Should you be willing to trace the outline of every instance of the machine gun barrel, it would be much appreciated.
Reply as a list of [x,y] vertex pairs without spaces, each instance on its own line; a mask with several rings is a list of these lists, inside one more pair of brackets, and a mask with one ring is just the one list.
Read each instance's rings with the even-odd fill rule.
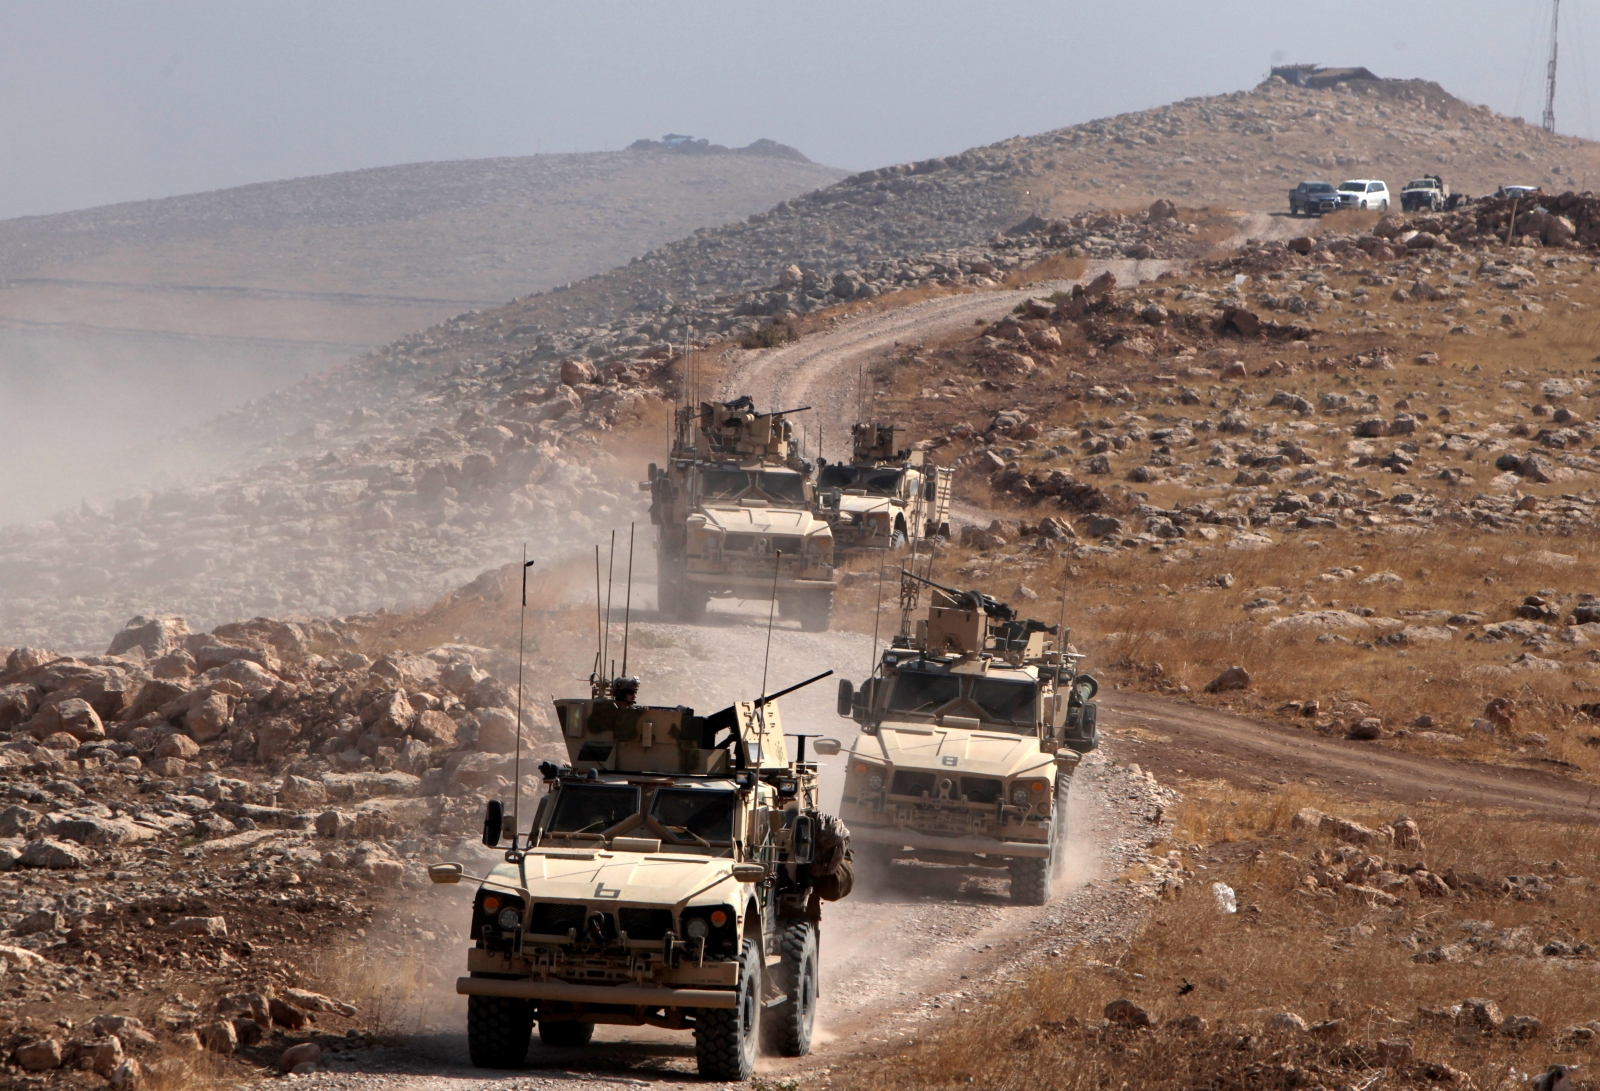
[[759,698],[754,703],[756,707],[761,707],[765,704],[823,679],[832,675],[835,672],[831,669],[775,693]]
[[812,410],[812,406],[801,406],[796,408],[774,411],[766,413],[758,413],[757,416],[765,416],[772,417]]
[[942,591],[959,601],[964,600],[975,603],[987,616],[1005,621],[1016,619],[1016,611],[1005,603],[976,591],[963,591],[942,585],[915,573],[902,569],[902,575]]

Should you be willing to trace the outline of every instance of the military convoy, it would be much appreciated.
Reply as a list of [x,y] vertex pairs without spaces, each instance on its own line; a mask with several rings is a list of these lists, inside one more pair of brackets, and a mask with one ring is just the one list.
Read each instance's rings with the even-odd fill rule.
[[[902,629],[883,653],[874,674],[857,689],[847,679],[840,682],[837,711],[862,725],[848,752],[840,816],[850,827],[860,875],[886,872],[894,859],[1008,869],[1011,899],[1018,904],[1043,904],[1048,900],[1053,868],[1066,836],[1066,808],[1073,773],[1082,755],[1098,747],[1096,681],[1076,668],[1080,656],[1070,650],[1060,627],[1018,618],[1014,609],[980,593],[944,587],[910,573],[902,573]],[[926,616],[911,624],[924,587],[931,593]]]
[[758,1050],[794,1057],[809,1052],[818,997],[821,903],[850,893],[847,831],[818,809],[818,767],[805,755],[805,736],[791,757],[773,695],[698,717],[692,708],[636,705],[623,686],[597,680],[587,698],[554,701],[569,761],[540,764],[547,788],[526,831],[495,801],[488,806],[482,840],[492,848],[510,840],[503,859],[482,876],[468,876],[458,863],[430,868],[435,883],[477,879],[466,968],[456,990],[468,997],[468,1045],[474,1066],[509,1069],[524,1064],[535,1023],[546,1046],[585,1046],[599,1023],[693,1030],[700,1074],[712,1079],[739,1080],[750,1076]]
[[919,539],[949,538],[948,519],[954,470],[929,466],[923,451],[899,447],[897,428],[887,424],[855,424],[852,429],[852,457],[850,462],[821,465],[816,486],[818,513],[831,524],[836,552],[897,548]]
[[708,402],[675,411],[675,441],[666,466],[649,465],[649,479],[640,486],[651,495],[651,521],[657,528],[658,595],[662,614],[688,622],[701,619],[712,596],[776,601],[780,616],[797,620],[805,630],[826,630],[831,622],[835,584],[833,531],[826,519],[816,516],[812,467],[797,456],[788,414],[800,410],[758,413],[748,397],[724,403]]

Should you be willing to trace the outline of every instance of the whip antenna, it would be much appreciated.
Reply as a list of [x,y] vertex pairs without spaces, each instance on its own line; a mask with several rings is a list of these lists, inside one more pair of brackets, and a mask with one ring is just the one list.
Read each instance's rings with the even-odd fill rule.
[[520,827],[520,798],[522,783],[520,777],[520,758],[522,747],[522,723],[523,659],[527,594],[527,571],[535,562],[526,560],[526,545],[524,544],[521,571],[521,594],[519,612],[519,638],[516,712],[517,724],[516,749],[514,759],[514,792],[512,850],[516,850]]
[[630,523],[630,532],[627,579],[625,601],[624,630],[622,664],[621,677],[627,677],[629,630],[629,625],[631,614],[631,585],[634,544],[635,523]]
[[601,661],[601,669],[603,673],[608,670],[611,609],[614,579],[615,540],[616,534],[614,529],[611,533],[611,543],[607,569],[607,581],[604,630],[605,634],[602,650]]
[[883,585],[884,563],[880,557],[877,587],[877,602],[875,611],[872,656],[869,666],[869,677],[877,671],[878,661],[879,619],[881,615]]
[[598,681],[603,670],[602,606],[600,571],[600,551],[597,543],[595,549],[596,603],[596,653],[594,667],[591,676],[592,685]]
[[768,676],[768,668],[770,661],[771,640],[777,602],[777,584],[781,567],[782,550],[774,550],[775,563],[771,604],[769,610],[769,620],[763,666],[763,675],[761,687],[761,700],[758,704],[764,732],[765,726],[766,687]]

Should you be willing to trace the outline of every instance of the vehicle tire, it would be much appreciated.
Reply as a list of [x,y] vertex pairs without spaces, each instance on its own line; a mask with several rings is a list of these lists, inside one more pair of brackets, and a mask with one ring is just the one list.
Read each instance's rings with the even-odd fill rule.
[[1359,204],[1359,210],[1364,211],[1368,210],[1367,202],[1363,200]]
[[833,593],[831,589],[823,592],[808,592],[798,597],[794,606],[794,613],[803,630],[816,632],[825,631],[830,627],[833,608]]
[[1047,904],[1049,898],[1051,879],[1051,861],[1049,857],[1014,858],[1010,863],[1010,899],[1014,904],[1036,906]]
[[907,534],[903,528],[897,528],[892,533],[890,539],[890,548],[896,550],[905,549],[908,543]]
[[696,1054],[699,1074],[706,1079],[736,1081],[747,1080],[753,1071],[760,1036],[762,954],[758,942],[747,938],[743,944],[739,961],[738,1006],[732,1009],[698,1009],[695,1030]]
[[1389,203],[1386,199],[1380,205],[1379,211],[1386,214],[1389,208]]
[[480,1068],[505,1069],[521,1068],[525,1062],[531,1041],[533,1024],[533,1007],[529,1001],[510,998],[469,995],[467,1017],[469,1053],[472,1066]]
[[709,594],[701,585],[685,582],[679,585],[676,592],[677,618],[685,623],[698,623],[703,621],[709,600]]
[[786,925],[778,943],[784,960],[770,971],[787,999],[782,1005],[764,1011],[761,1029],[763,1049],[769,1054],[788,1057],[804,1056],[810,1052],[819,986],[819,946],[815,926],[808,920],[791,920]]
[[663,619],[669,620],[678,618],[681,612],[680,597],[680,585],[667,574],[663,573],[658,579],[658,612]]
[[572,1049],[589,1044],[589,1039],[594,1038],[594,1023],[580,1023],[575,1021],[562,1023],[546,1023],[542,1018],[539,1022],[539,1041],[541,1045],[554,1046],[559,1049]]
[[1050,877],[1052,882],[1064,877],[1066,853],[1066,848],[1070,834],[1069,815],[1071,776],[1058,770],[1055,780],[1052,808],[1051,855]]

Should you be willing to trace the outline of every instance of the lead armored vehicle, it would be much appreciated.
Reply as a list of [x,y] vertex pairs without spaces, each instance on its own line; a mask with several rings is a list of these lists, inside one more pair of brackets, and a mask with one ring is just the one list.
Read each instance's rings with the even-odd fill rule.
[[925,451],[899,447],[897,428],[881,424],[855,424],[852,429],[852,461],[821,466],[817,483],[818,512],[831,523],[837,552],[901,547],[917,539],[948,538],[948,521],[953,469],[932,467],[926,460]]
[[[885,873],[895,859],[1009,869],[1011,900],[1020,904],[1044,904],[1049,895],[1052,867],[1066,834],[1066,809],[1072,776],[1081,756],[1098,746],[1096,680],[1076,669],[1080,656],[1068,650],[1060,627],[1018,618],[1012,608],[980,593],[943,587],[906,572],[902,575],[902,629],[882,655],[873,676],[858,689],[842,679],[837,711],[862,725],[848,754],[840,817],[850,826],[859,874]],[[931,592],[926,615],[912,624],[924,586]]]
[[468,1045],[474,1066],[512,1069],[525,1063],[534,1025],[546,1046],[587,1045],[597,1024],[644,1025],[693,1031],[700,1073],[710,1079],[737,1080],[749,1077],[758,1049],[794,1057],[809,1052],[817,998],[821,903],[849,893],[848,831],[817,809],[818,767],[804,758],[805,738],[791,759],[774,698],[742,702],[705,717],[686,707],[642,707],[601,681],[590,698],[554,701],[569,760],[566,764],[540,763],[547,788],[526,831],[496,801],[488,804],[483,843],[511,846],[485,876],[468,876],[457,863],[430,868],[435,883],[477,879],[465,975],[456,990],[468,997]]
[[662,613],[688,621],[699,620],[712,596],[776,601],[781,616],[798,620],[805,630],[826,630],[831,621],[835,585],[833,536],[828,522],[816,515],[810,465],[798,458],[785,412],[758,413],[747,396],[728,403],[702,402],[697,410],[686,406],[677,409],[675,442],[665,466],[650,465],[649,479],[640,486],[651,494],[651,521],[657,528],[658,595]]

